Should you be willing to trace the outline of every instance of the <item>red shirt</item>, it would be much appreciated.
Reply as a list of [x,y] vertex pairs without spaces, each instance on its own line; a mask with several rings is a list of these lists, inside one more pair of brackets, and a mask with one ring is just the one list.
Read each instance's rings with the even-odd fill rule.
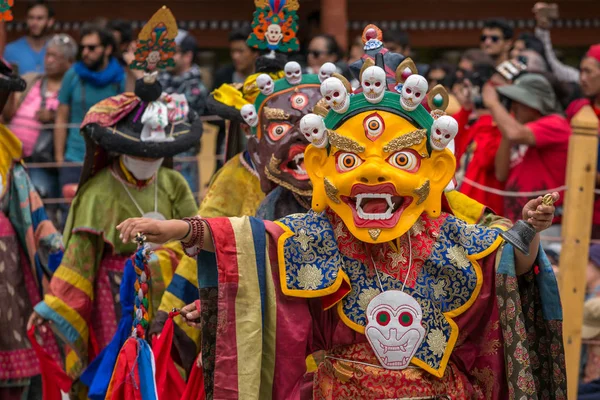
[[[482,115],[464,134],[468,137],[472,137],[475,147],[471,160],[466,166],[465,177],[475,182],[488,187],[503,190],[505,185],[496,179],[495,172],[495,155],[499,147],[502,136],[500,131],[494,123],[491,115]],[[474,187],[465,181],[462,184],[459,190],[466,195],[490,208],[498,215],[504,215],[504,201],[502,196],[484,191]]]
[[[566,118],[557,114],[552,114],[525,125],[533,132],[535,139],[535,145],[529,146],[520,146],[521,150],[513,161],[506,184],[506,190],[520,192],[541,191],[545,192],[564,185],[566,178],[568,143],[571,132],[571,128]],[[531,197],[504,197],[505,216],[514,221],[522,218],[522,209]],[[562,203],[562,198],[555,204],[558,208]],[[560,215],[553,221],[560,224]]]

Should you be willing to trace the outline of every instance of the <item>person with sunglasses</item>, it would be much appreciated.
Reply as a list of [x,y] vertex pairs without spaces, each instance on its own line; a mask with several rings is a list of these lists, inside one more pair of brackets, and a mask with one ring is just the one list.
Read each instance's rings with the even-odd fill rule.
[[492,19],[485,22],[480,39],[480,48],[494,60],[496,66],[509,59],[510,51],[512,47],[513,37],[513,30],[505,19]]
[[336,64],[340,59],[341,51],[338,44],[333,36],[326,34],[320,34],[312,38],[309,45],[307,53],[308,73],[318,73],[322,65],[328,62]]
[[[56,162],[83,162],[85,154],[85,142],[80,133],[80,125],[89,109],[95,104],[105,99],[125,91],[125,71],[114,56],[115,48],[114,37],[110,31],[95,25],[87,25],[82,28],[79,45],[80,51],[80,61],[74,64],[65,74],[58,97],[60,105],[57,110],[54,134],[54,154]],[[61,187],[78,182],[81,169],[80,167],[59,168],[59,182]]]

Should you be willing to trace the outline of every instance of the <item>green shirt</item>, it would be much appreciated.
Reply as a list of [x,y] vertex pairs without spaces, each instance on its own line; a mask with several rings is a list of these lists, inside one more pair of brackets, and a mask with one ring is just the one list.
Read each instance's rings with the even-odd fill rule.
[[[64,243],[68,245],[70,236],[76,232],[88,232],[103,236],[104,242],[111,246],[112,254],[132,254],[136,248],[136,243],[122,244],[116,226],[127,218],[142,217],[140,212],[125,190],[121,180],[116,178],[110,167],[102,170],[85,183],[72,203],[64,232]],[[187,183],[181,174],[171,169],[160,167],[158,174],[158,193],[157,197],[158,211],[168,219],[178,219],[196,215],[198,208]],[[153,182],[140,189],[126,183],[127,189],[144,213],[155,211],[155,183]]]

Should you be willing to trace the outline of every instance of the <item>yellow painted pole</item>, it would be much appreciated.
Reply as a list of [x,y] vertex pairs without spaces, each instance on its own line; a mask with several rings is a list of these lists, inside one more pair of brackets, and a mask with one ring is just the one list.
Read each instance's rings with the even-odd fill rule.
[[562,234],[563,242],[559,264],[559,282],[563,313],[563,332],[565,349],[568,390],[568,399],[573,400],[577,398],[581,344],[581,333],[583,317],[583,307],[586,285],[586,270],[592,226],[594,191],[595,186],[599,122],[591,107],[587,105],[575,115],[571,123],[573,132],[569,142],[564,210],[562,225]]

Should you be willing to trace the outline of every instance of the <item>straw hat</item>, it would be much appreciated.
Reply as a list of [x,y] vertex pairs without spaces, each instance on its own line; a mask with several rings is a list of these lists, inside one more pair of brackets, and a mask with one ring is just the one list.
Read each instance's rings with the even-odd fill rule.
[[600,297],[596,297],[589,300],[585,302],[584,307],[583,325],[582,332],[582,339],[593,339],[600,334]]

